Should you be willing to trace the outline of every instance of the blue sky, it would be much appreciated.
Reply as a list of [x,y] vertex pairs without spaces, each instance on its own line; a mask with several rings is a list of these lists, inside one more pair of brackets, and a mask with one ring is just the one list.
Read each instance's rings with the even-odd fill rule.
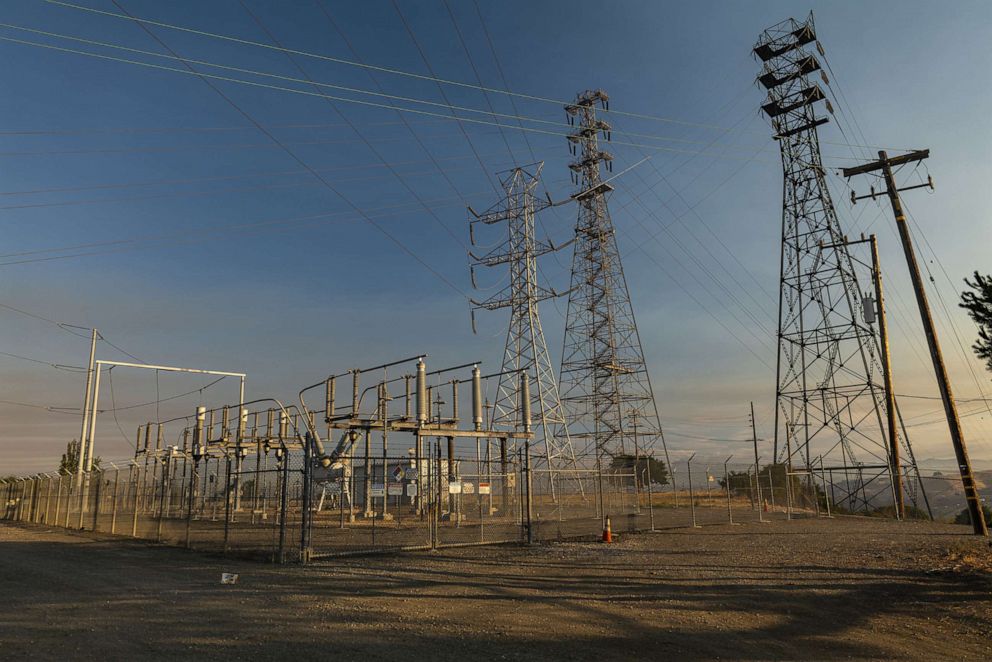
[[[438,364],[501,358],[505,316],[480,313],[478,335],[469,326],[466,205],[483,210],[496,201],[494,173],[516,163],[545,160],[544,185],[556,200],[568,196],[568,152],[562,136],[443,119],[382,108],[218,80],[211,81],[233,104],[192,75],[0,40],[5,66],[0,73],[0,222],[5,227],[0,302],[59,322],[98,327],[111,342],[145,361],[248,372],[249,396],[287,395],[333,371],[428,351]],[[933,151],[924,171],[901,173],[910,184],[930,172],[938,190],[907,193],[906,202],[923,232],[919,238],[958,397],[992,396],[987,373],[970,355],[974,326],[955,306],[961,279],[977,268],[989,272],[990,89],[979,82],[992,63],[992,9],[984,2],[696,2],[500,2],[436,1],[357,2],[277,1],[237,0],[186,1],[118,0],[134,16],[286,48],[495,88],[565,102],[585,88],[606,88],[613,108],[654,118],[614,117],[614,144],[619,171],[649,155],[653,158],[620,178],[610,207],[670,448],[726,456],[719,439],[746,439],[748,401],[755,400],[760,435],[770,438],[781,183],[777,152],[763,117],[750,48],[766,26],[814,9],[840,117],[822,130],[826,165],[836,170],[874,153],[853,144]],[[78,418],[21,405],[80,406],[82,376],[42,364],[82,365],[87,342],[39,319],[0,308],[0,350],[43,362],[0,356],[0,399],[21,404],[0,404],[0,474],[50,468],[67,440],[78,434]],[[495,94],[377,71],[151,26],[153,33],[182,57],[299,80],[300,66],[313,81],[423,100],[559,123],[527,125],[555,134],[564,133],[562,104]],[[176,60],[64,39],[69,36],[167,55],[167,51],[134,22],[39,0],[7,0],[0,9],[0,23],[64,36],[0,27],[0,36],[181,69]],[[841,220],[847,232],[877,231],[889,289],[897,392],[936,397],[910,286],[887,207],[868,202],[851,209],[843,183],[832,177]],[[933,399],[904,399],[919,458],[944,458],[952,454]],[[120,370],[113,376],[118,407],[156,399],[154,377]],[[962,403],[973,456],[992,461],[988,411],[979,403]],[[111,416],[102,417],[98,453],[123,458],[131,452]],[[565,301],[542,307],[548,343],[558,360]],[[544,215],[542,226],[557,241],[569,238],[575,211],[565,207]],[[313,92],[305,83],[199,66],[211,74]],[[565,290],[570,255],[545,257],[541,270],[551,285]],[[206,380],[166,375],[157,384],[162,397],[196,389]],[[122,430],[156,417],[155,406],[119,412]],[[161,417],[185,414],[198,403],[195,395],[161,404]],[[220,384],[204,394],[207,403],[235,399],[236,385]],[[324,94],[387,104],[394,101],[323,87]],[[75,0],[79,6],[119,13],[109,0]],[[369,218],[430,266],[434,274],[371,225]],[[320,172],[343,196],[318,183],[298,161]],[[290,149],[294,159],[253,126],[253,119]],[[100,358],[127,358],[103,343]],[[444,116],[446,108],[397,102]],[[480,286],[498,284],[496,273],[480,275]],[[463,112],[461,116],[490,121],[487,114]]]

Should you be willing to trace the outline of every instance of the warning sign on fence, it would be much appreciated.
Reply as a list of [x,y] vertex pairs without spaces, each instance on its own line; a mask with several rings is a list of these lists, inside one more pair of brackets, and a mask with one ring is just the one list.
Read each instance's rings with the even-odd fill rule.
[[448,485],[448,494],[462,494],[462,483],[459,481],[450,481]]
[[405,478],[408,480],[416,480],[418,476],[417,475],[417,469],[414,467],[407,467],[405,470]]
[[462,481],[462,494],[475,494],[475,485],[470,482],[466,482]]
[[393,480],[398,482],[402,480],[404,476],[404,471],[401,466],[397,465],[394,469],[392,473]]
[[386,496],[385,487],[383,484],[373,484],[370,493],[371,497],[376,498],[380,498]]
[[393,496],[401,496],[403,493],[403,485],[397,483],[395,484],[389,484],[387,487],[387,491],[388,495]]
[[478,493],[483,495],[487,494],[491,494],[491,487],[490,483],[486,482],[480,482],[478,488]]
[[416,483],[410,483],[406,485],[406,493],[408,497],[415,497],[418,492],[418,487]]

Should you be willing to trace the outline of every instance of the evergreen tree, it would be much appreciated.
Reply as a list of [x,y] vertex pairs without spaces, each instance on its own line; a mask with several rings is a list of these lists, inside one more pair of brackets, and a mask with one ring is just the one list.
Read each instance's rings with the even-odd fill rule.
[[965,290],[961,295],[962,302],[958,305],[967,310],[971,318],[978,326],[978,339],[972,346],[976,355],[985,361],[988,369],[992,371],[992,276],[988,275],[983,276],[979,272],[974,271],[974,281],[965,278],[965,283],[970,287],[972,291]]
[[[77,473],[80,453],[80,444],[75,438],[67,443],[66,452],[62,454],[58,469],[59,474],[71,475]],[[98,456],[93,459],[93,469],[99,469],[102,459]]]

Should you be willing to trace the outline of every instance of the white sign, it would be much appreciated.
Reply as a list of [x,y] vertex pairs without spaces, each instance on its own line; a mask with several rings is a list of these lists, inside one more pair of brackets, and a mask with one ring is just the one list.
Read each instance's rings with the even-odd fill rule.
[[370,493],[371,497],[376,498],[380,498],[386,496],[385,486],[382,484],[373,484]]
[[491,487],[490,483],[486,482],[480,482],[478,490],[479,494],[491,494]]
[[458,481],[451,481],[448,485],[448,494],[462,494],[462,483]]
[[415,497],[418,492],[418,487],[416,483],[410,483],[406,485],[406,493],[408,497]]
[[417,469],[414,467],[407,467],[405,470],[405,478],[408,480],[415,480],[418,478],[417,473]]
[[238,580],[238,574],[234,573],[228,573],[224,572],[226,573],[222,573],[221,582],[223,584],[236,584]]
[[475,485],[470,482],[462,482],[462,494],[475,494]]
[[387,491],[388,495],[393,496],[401,496],[403,493],[403,484],[391,484],[387,486]]

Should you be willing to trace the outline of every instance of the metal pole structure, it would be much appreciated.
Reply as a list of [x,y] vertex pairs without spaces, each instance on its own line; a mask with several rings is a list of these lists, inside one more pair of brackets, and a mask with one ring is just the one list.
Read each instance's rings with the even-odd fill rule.
[[831,497],[827,490],[827,479],[823,467],[822,455],[819,458],[821,481],[823,485],[824,497],[826,506],[827,516],[828,518],[832,518],[831,505]]
[[890,458],[890,475],[894,497],[896,516],[900,520],[905,518],[903,483],[902,485],[900,455],[896,417],[896,408],[890,359],[890,353],[882,283],[876,235],[871,233],[870,238],[874,284],[877,306],[881,356],[886,404],[886,419],[888,431]]
[[92,393],[92,381],[94,368],[96,345],[97,339],[99,335],[97,329],[93,328],[91,334],[91,343],[87,374],[83,407],[83,414],[79,442],[77,474],[77,485],[81,487],[82,483],[82,476],[84,469],[84,451],[86,447],[86,438],[88,430],[90,406],[90,402]]
[[698,528],[695,512],[694,494],[692,485],[691,466],[691,462],[695,455],[695,452],[687,461],[687,472],[689,495],[692,524],[692,528]]
[[120,470],[116,465],[113,465],[115,470],[114,489],[113,493],[111,523],[110,534],[116,534],[116,526],[118,511],[118,494]]
[[729,524],[733,525],[732,503],[731,490],[728,465],[733,456],[729,456],[724,462],[725,474],[725,483],[727,495],[728,517]]
[[879,161],[852,168],[842,169],[845,177],[881,170],[884,175],[888,195],[907,262],[942,400],[965,494],[968,509],[971,516],[974,533],[988,538],[988,533],[958,413],[920,270],[914,250],[908,225],[892,170],[892,166],[924,160],[930,155],[928,149],[889,159],[886,151],[878,151]]
[[[756,495],[759,522],[763,521],[763,505],[760,481],[760,469],[754,412],[753,401],[750,403],[751,421],[754,456]],[[771,475],[771,467],[768,474]],[[774,455],[773,457],[773,465],[774,463]]]
[[[634,480],[635,506],[634,510],[636,514],[640,514],[640,498],[639,475],[640,456],[637,429],[637,411],[636,409],[631,412],[631,431],[634,448]],[[650,455],[647,464],[650,469]]]
[[530,459],[530,442],[526,441],[524,445],[524,464],[523,468],[526,475],[526,481],[525,486],[526,492],[525,496],[526,506],[526,539],[528,544],[534,543],[533,526],[532,478]]
[[101,374],[100,376],[99,362],[96,362],[97,367],[94,382],[94,390],[92,398],[92,410],[89,419],[89,425],[90,425],[88,438],[85,471],[90,472],[93,468],[94,438],[96,426],[98,409],[100,382]]

